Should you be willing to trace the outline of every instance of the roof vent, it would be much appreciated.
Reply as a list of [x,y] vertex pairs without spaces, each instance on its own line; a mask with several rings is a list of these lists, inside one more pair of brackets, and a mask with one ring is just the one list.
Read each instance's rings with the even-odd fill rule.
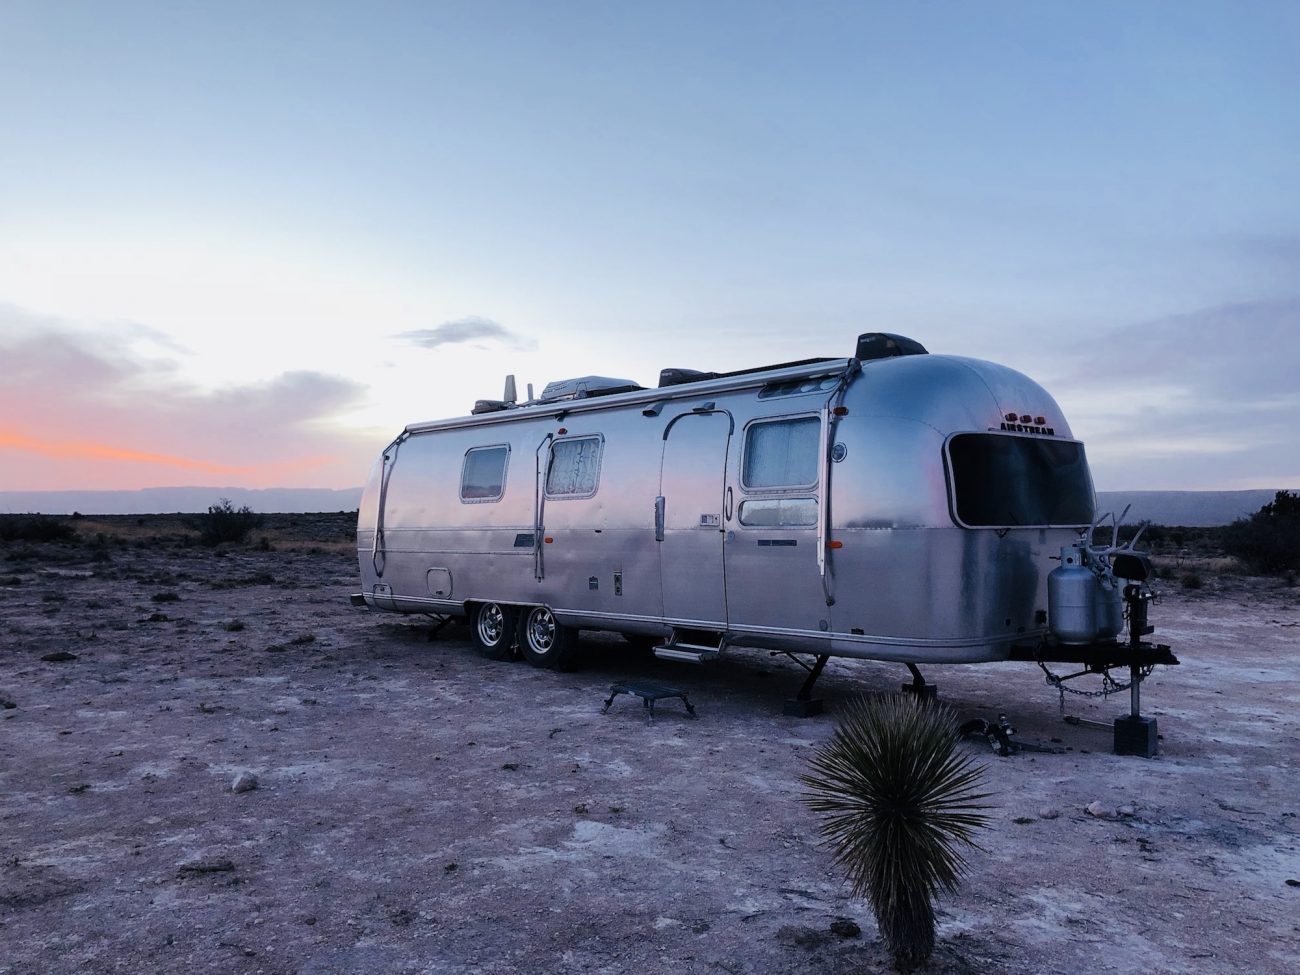
[[855,357],[860,361],[865,361],[905,355],[927,354],[927,350],[918,341],[902,336],[889,333],[864,333],[858,337]]
[[666,368],[661,370],[658,384],[660,388],[681,384],[709,380],[717,378],[718,374],[714,372],[707,372],[684,368]]

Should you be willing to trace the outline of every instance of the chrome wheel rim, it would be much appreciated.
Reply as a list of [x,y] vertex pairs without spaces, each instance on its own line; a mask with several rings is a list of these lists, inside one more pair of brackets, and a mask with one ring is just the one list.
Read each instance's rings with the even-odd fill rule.
[[529,617],[528,630],[529,644],[535,653],[544,654],[550,651],[554,644],[556,632],[556,622],[549,610],[543,606],[532,611]]
[[477,630],[480,640],[487,646],[496,646],[503,637],[505,629],[504,614],[500,606],[493,604],[488,604],[480,610],[477,622]]

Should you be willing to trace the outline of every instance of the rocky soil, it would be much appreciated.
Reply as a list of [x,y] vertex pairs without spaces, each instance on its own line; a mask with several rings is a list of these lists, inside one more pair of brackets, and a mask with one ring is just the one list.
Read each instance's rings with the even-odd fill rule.
[[[704,668],[648,662],[612,637],[585,636],[592,660],[568,675],[477,658],[461,626],[431,636],[428,619],[371,614],[348,605],[356,581],[347,515],[273,518],[248,546],[226,551],[195,547],[182,519],[86,519],[75,542],[0,545],[0,974],[109,972],[340,973],[672,972],[676,973],[867,972],[888,970],[869,907],[851,898],[802,801],[799,778],[844,703],[857,694],[895,692],[907,671],[896,665],[833,661],[819,685],[828,713],[806,720],[781,714],[803,675],[789,659],[746,651]],[[1213,576],[1193,590],[1170,580],[1152,618],[1183,661],[1145,684],[1144,707],[1159,719],[1162,753],[1153,760],[1112,756],[1109,727],[1065,723],[1039,669],[1027,664],[934,668],[926,674],[962,718],[1008,715],[1022,740],[1064,750],[998,757],[978,741],[962,745],[985,762],[996,808],[961,891],[942,900],[934,973],[1290,973],[1300,970],[1300,593],[1272,580]],[[647,724],[639,701],[624,696],[600,714],[612,681],[650,675],[683,688],[699,717],[666,700]],[[1128,705],[1126,697],[1066,699],[1067,714],[1107,723]]]

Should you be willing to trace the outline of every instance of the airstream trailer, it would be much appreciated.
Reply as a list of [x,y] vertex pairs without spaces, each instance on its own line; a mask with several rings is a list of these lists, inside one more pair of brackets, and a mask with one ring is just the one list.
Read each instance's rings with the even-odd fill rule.
[[1112,555],[1140,566],[1140,555],[1090,548],[1095,496],[1085,453],[1053,398],[1029,377],[991,362],[932,353],[902,336],[868,333],[848,358],[820,358],[727,373],[665,368],[656,388],[592,375],[558,382],[518,403],[510,380],[504,400],[479,400],[470,416],[409,425],[383,452],[371,473],[360,504],[357,540],[363,592],[355,598],[374,610],[467,617],[479,652],[504,659],[518,649],[531,664],[562,669],[573,661],[579,629],[614,631],[655,644],[657,656],[699,661],[738,647],[859,658],[918,664],[1030,659],[1077,660],[1090,667],[1131,664],[1142,633],[1120,644],[1121,591],[1146,583],[1115,576]]

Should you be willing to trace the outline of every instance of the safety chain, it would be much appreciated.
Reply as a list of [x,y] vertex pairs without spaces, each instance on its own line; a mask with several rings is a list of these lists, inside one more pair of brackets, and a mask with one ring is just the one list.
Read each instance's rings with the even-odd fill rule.
[[[1130,689],[1136,681],[1120,683],[1111,676],[1109,666],[1100,671],[1102,678],[1102,689],[1095,691],[1086,691],[1067,686],[1066,682],[1072,677],[1061,677],[1051,672],[1041,659],[1037,663],[1044,673],[1047,684],[1058,689],[1060,711],[1063,716],[1065,712],[1065,694],[1068,692],[1077,696],[1089,698],[1106,698],[1112,693],[1117,693]],[[1155,665],[1151,664],[1139,669],[1136,683],[1141,683],[1154,671]]]

